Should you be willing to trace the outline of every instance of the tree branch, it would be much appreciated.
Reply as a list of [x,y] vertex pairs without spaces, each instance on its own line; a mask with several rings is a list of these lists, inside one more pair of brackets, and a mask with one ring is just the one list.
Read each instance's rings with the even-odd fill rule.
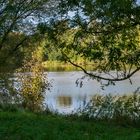
[[137,72],[140,70],[140,67],[138,67],[130,73],[121,78],[116,77],[118,78],[108,78],[97,75],[89,72],[81,66],[72,62],[67,56],[68,55],[64,54],[66,58],[66,62],[67,61],[74,66],[79,68],[87,75],[93,78],[97,79],[101,79],[102,80],[115,82],[116,81],[121,81],[126,80],[131,78],[129,77],[131,77]]

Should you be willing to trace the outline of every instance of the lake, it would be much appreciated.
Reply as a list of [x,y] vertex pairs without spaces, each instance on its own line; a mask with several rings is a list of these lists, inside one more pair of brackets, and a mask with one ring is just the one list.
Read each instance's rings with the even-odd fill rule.
[[89,80],[89,78],[85,78],[83,81],[82,86],[81,88],[79,84],[77,87],[76,80],[81,77],[84,76],[84,73],[80,71],[74,71],[72,72],[49,72],[48,75],[48,80],[51,81],[52,86],[51,90],[46,90],[45,101],[45,102],[47,106],[50,110],[55,112],[67,114],[74,112],[79,108],[81,108],[90,101],[95,94],[99,94],[104,95],[108,94],[117,95],[131,94],[135,92],[138,87],[140,87],[140,72],[136,73],[131,79],[133,84],[130,84],[129,80],[122,81],[120,82],[116,82],[116,84],[115,86],[111,85],[104,88],[104,91],[101,87],[100,83],[99,83],[95,80]]

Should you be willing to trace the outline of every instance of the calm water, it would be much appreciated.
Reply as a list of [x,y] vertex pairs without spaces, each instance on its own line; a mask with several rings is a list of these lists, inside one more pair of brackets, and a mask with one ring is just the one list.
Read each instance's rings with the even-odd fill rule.
[[131,85],[129,81],[130,80],[128,80],[121,82],[117,82],[115,86],[114,86],[111,85],[104,88],[106,89],[102,90],[100,83],[94,80],[90,80],[87,78],[84,79],[82,88],[79,87],[81,86],[77,86],[75,82],[76,82],[77,79],[82,77],[84,74],[81,72],[49,72],[48,74],[48,78],[51,82],[52,80],[52,86],[53,86],[50,91],[47,91],[46,89],[46,95],[45,102],[48,107],[51,111],[56,111],[60,113],[64,113],[67,114],[73,112],[74,112],[80,107],[82,107],[91,100],[92,96],[93,96],[96,94],[104,94],[102,95],[110,94],[115,95],[132,94],[139,86],[140,88],[140,72],[135,74],[132,78],[132,80],[133,84]]

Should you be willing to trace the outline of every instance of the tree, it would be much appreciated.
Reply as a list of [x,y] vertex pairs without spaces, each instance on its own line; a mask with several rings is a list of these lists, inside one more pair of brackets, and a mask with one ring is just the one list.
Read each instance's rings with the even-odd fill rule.
[[[37,50],[39,46],[42,42],[44,38],[39,34],[37,29],[37,25],[44,20],[46,21],[49,16],[53,15],[54,8],[57,3],[53,0],[0,0],[0,86],[1,94],[8,97],[7,103],[16,103],[14,96],[15,97],[22,97],[22,101],[17,103],[25,102],[26,107],[32,110],[37,110],[41,109],[41,107],[43,100],[43,92],[44,86],[48,86],[44,81],[48,79],[43,79],[43,70],[41,66],[42,57],[37,55],[43,55],[38,53],[39,51]],[[21,92],[16,89],[15,85],[16,83],[14,78],[12,77],[14,73],[9,73],[9,70],[11,70],[10,64],[12,64],[12,69],[14,70],[22,64],[24,58],[23,68],[22,66],[23,72],[31,72],[33,76],[27,75],[23,73],[23,77],[21,77],[22,81]],[[8,73],[3,69],[4,66],[7,66],[8,70]],[[2,97],[1,103],[4,103]],[[21,73],[17,73],[21,76]],[[23,94],[18,95],[22,92]]]
[[[120,81],[128,79],[135,73],[140,70],[140,9],[140,5],[137,0],[114,0],[116,1],[111,0],[107,1],[101,0],[66,0],[68,1],[62,0],[60,4],[60,11],[62,15],[62,19],[54,23],[54,26],[48,26],[52,29],[48,29],[54,32],[51,34],[60,47],[65,59],[73,65],[80,68],[89,76],[94,79],[101,80],[106,80],[111,82],[108,83],[112,83],[114,81]],[[74,51],[75,55],[79,55],[83,58],[93,63],[93,71],[89,71],[72,61],[70,56],[68,55],[70,51]],[[73,30],[73,38],[69,41],[64,39],[64,35]],[[75,16],[72,16],[69,14],[70,12]]]
[[44,44],[42,43],[38,45],[36,42],[36,47],[34,48],[30,57],[32,58],[26,58],[26,60],[24,60],[24,66],[17,70],[17,74],[18,82],[20,83],[20,87],[17,91],[17,93],[19,96],[22,103],[23,107],[30,110],[31,111],[39,111],[43,109],[43,107],[45,107],[43,102],[44,102],[45,95],[44,97],[45,91],[43,91],[47,88],[49,88],[50,84],[48,83],[47,76],[48,75],[44,74],[44,70],[42,65],[42,61],[43,51],[41,46]]
[[[5,49],[7,44],[6,44],[10,34],[23,34],[21,35],[25,37],[18,38],[16,42],[15,41],[14,46],[11,45],[10,51],[14,51],[18,49],[27,39],[28,41],[29,36],[37,32],[36,31],[37,24],[43,20],[45,20],[53,14],[54,8],[57,2],[55,2],[54,1],[54,0],[13,0],[0,0],[0,52],[3,52],[4,48]],[[52,5],[52,2],[54,2],[54,3]],[[51,9],[51,13],[50,11]]]

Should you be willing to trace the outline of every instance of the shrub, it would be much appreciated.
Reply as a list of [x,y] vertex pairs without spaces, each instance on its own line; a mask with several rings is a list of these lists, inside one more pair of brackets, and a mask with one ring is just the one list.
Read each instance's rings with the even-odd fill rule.
[[44,94],[44,89],[49,86],[48,80],[47,79],[47,75],[44,74],[44,71],[42,65],[42,59],[36,55],[39,55],[36,53],[40,50],[36,49],[32,54],[32,56],[30,60],[25,60],[24,63],[23,67],[17,71],[17,75],[19,83],[20,83],[19,94],[21,98],[23,107],[30,110],[31,111],[39,111],[43,108]]
[[118,122],[126,122],[126,121],[130,123],[132,122],[136,122],[140,121],[140,94],[136,93],[135,93],[131,95],[118,96],[106,95],[107,96],[99,95],[95,95],[90,102],[86,104],[84,108],[79,108],[77,114],[81,116],[84,116],[89,118],[105,120],[114,120]]

